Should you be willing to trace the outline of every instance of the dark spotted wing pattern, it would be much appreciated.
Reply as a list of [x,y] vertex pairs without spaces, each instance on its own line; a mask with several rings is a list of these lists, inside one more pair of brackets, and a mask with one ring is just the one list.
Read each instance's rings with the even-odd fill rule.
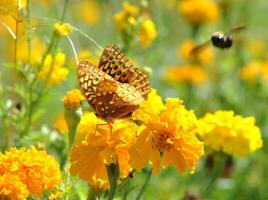
[[109,44],[111,45],[107,45],[102,54],[98,67],[103,71],[108,74],[112,77],[117,81],[121,83],[125,83],[130,85],[134,87],[138,91],[139,91],[142,96],[146,99],[150,91],[150,85],[149,80],[147,76],[144,72],[137,68],[133,66],[131,62],[117,46],[113,44]]
[[134,87],[127,84],[121,83],[115,80],[109,75],[104,72],[99,68],[87,61],[81,61],[78,66],[78,79],[80,86],[82,92],[90,105],[98,116],[104,119],[109,120],[120,118],[128,117],[144,100],[142,96]]

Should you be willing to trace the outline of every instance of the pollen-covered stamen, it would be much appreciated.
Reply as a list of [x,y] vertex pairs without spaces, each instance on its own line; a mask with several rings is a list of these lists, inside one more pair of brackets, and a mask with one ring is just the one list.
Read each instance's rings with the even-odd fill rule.
[[153,148],[155,148],[159,150],[160,152],[164,152],[169,151],[172,149],[173,143],[172,134],[167,130],[163,130],[159,132],[155,132],[152,138]]

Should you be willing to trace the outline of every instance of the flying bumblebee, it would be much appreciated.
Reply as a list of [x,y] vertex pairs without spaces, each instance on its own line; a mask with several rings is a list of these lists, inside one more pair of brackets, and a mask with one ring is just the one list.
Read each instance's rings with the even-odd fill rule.
[[212,34],[211,39],[199,45],[194,47],[190,52],[190,56],[194,56],[195,55],[208,45],[211,44],[215,47],[217,48],[224,49],[231,48],[233,44],[233,34],[241,31],[247,28],[244,26],[239,26],[232,29],[225,33],[221,31],[218,31]]

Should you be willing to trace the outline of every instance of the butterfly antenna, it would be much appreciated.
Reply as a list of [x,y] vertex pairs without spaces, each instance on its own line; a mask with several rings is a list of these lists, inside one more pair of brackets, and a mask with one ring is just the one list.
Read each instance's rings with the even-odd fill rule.
[[[73,30],[79,33],[86,38],[91,42],[98,48],[102,51],[105,49],[99,44],[91,37],[89,35],[82,31],[78,28],[72,25]],[[37,19],[46,21],[55,22],[60,22],[57,20],[45,17],[37,17],[39,18],[35,18]]]
[[[77,52],[74,44],[71,38],[67,35],[64,37],[66,37],[72,48],[72,49],[76,62],[77,66],[79,64]],[[52,26],[48,25],[35,25],[37,26],[32,26],[25,30],[23,34],[21,35],[23,35],[27,32],[32,30],[35,31],[39,28],[45,28],[49,27],[49,28]]]
[[76,62],[77,66],[79,63],[76,49],[73,42],[69,36],[67,34],[66,37],[68,40],[71,46],[75,57]]
[[84,32],[77,28],[73,26],[72,25],[73,30],[77,31],[79,33],[85,37],[90,41],[97,47],[99,48],[99,50],[103,51],[104,49],[101,45],[97,43],[94,39]]

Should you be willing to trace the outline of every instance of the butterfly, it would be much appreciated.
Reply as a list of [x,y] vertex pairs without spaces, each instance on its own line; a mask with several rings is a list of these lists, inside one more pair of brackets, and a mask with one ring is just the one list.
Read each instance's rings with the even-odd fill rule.
[[116,119],[125,118],[130,117],[133,111],[135,111],[143,101],[145,101],[150,91],[150,83],[147,75],[142,71],[134,66],[131,62],[117,46],[112,44],[106,46],[100,58],[98,66],[96,66],[88,61],[84,60],[79,62],[77,72],[78,80],[81,90],[87,101],[95,112],[97,116],[109,122],[111,122]]
[[221,31],[218,31],[212,34],[211,39],[193,48],[190,52],[190,56],[192,56],[196,55],[206,47],[210,44],[211,44],[211,42],[214,47],[222,49],[231,48],[233,44],[233,34],[241,31],[247,28],[244,26],[239,26],[232,29],[225,33]]

